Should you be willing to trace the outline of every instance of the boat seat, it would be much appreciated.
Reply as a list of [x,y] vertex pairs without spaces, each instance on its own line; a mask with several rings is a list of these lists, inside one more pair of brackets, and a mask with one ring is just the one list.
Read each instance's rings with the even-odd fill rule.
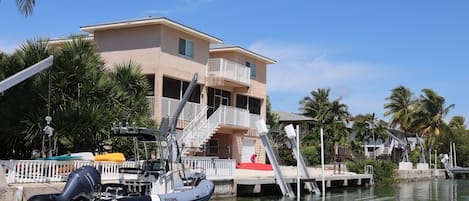
[[101,194],[105,197],[116,198],[120,196],[124,196],[128,195],[127,185],[116,183],[106,183],[101,186],[101,192],[104,194]]

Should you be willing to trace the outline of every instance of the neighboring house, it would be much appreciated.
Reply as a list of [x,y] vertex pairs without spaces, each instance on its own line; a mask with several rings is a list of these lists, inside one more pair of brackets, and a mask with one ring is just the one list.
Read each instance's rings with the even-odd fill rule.
[[300,131],[300,133],[307,132],[309,131],[317,125],[317,120],[313,118],[306,116],[289,112],[281,111],[272,111],[273,113],[277,113],[279,116],[279,123],[280,123],[285,126],[291,124],[296,128],[297,125],[299,125]]
[[[368,139],[363,141],[364,155],[368,158],[373,158],[375,154],[377,158],[391,158],[396,161],[400,161],[402,158],[401,154],[403,151],[398,141],[388,136],[383,139],[376,138],[376,144],[371,137]],[[398,138],[404,143],[406,143],[406,138],[404,137],[404,133],[398,130],[388,128],[389,132]],[[407,137],[407,145],[410,149],[409,152],[415,149],[418,144],[416,137]],[[355,140],[356,133],[352,133],[350,136],[350,140]],[[423,145],[424,143],[424,138],[418,138]]]
[[[258,154],[257,162],[265,162],[265,153],[255,126],[255,121],[266,118],[266,81],[267,65],[276,63],[276,61],[238,46],[227,45],[220,39],[166,18],[157,18],[149,18],[92,25],[80,27],[82,31],[88,32],[95,43],[108,68],[114,65],[132,60],[141,65],[143,71],[152,86],[149,98],[151,105],[152,117],[158,122],[165,116],[172,116],[194,74],[198,72],[198,84],[183,111],[178,121],[178,128],[180,132],[178,139],[186,147],[183,153],[186,156],[210,156],[235,159],[239,162],[249,162],[252,154]],[[62,42],[65,40],[56,40]]]

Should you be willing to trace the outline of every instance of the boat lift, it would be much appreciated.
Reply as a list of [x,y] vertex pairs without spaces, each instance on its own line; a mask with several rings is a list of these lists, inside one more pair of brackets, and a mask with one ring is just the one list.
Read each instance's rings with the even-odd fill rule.
[[[296,139],[298,133],[294,129],[292,124],[289,124],[284,128],[288,138],[288,142],[292,150],[294,155],[298,161],[299,167],[298,167],[303,178],[311,178],[302,154],[297,151],[298,149]],[[320,195],[321,193],[316,183],[316,181],[312,181],[310,182],[306,182],[305,184],[309,191],[309,192],[313,192],[317,195]]]
[[282,194],[292,198],[296,197],[292,189],[291,185],[286,182],[277,159],[274,153],[268,137],[267,134],[268,134],[268,130],[265,121],[262,119],[256,122],[257,129],[259,133],[267,155],[275,173],[276,180],[281,190]]
[[386,129],[386,134],[390,137],[398,142],[399,148],[402,148],[404,151],[404,155],[402,161],[403,162],[409,162],[408,150],[407,149],[407,144],[397,137],[387,130]]

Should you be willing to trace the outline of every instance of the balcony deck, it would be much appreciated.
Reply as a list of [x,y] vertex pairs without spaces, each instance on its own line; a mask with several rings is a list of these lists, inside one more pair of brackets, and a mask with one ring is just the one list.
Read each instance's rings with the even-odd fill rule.
[[242,87],[243,88],[250,87],[250,68],[243,65],[226,59],[220,58],[214,58],[208,60],[206,69],[207,83],[208,86],[226,86],[234,88],[238,88]]

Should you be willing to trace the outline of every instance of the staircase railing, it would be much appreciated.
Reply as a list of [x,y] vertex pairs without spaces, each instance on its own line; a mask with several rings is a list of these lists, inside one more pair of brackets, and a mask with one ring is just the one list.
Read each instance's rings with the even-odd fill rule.
[[185,146],[183,147],[192,147],[192,139],[194,136],[193,132],[198,132],[199,129],[207,123],[207,114],[208,108],[206,105],[184,129],[181,138],[177,140]]
[[211,116],[207,119],[207,114],[208,108],[204,108],[190,124],[185,128],[182,136],[179,141],[183,143],[185,148],[201,147],[213,134],[213,133],[221,124],[226,125],[249,128],[250,124],[249,118],[250,118],[248,110],[228,106],[220,105]]

